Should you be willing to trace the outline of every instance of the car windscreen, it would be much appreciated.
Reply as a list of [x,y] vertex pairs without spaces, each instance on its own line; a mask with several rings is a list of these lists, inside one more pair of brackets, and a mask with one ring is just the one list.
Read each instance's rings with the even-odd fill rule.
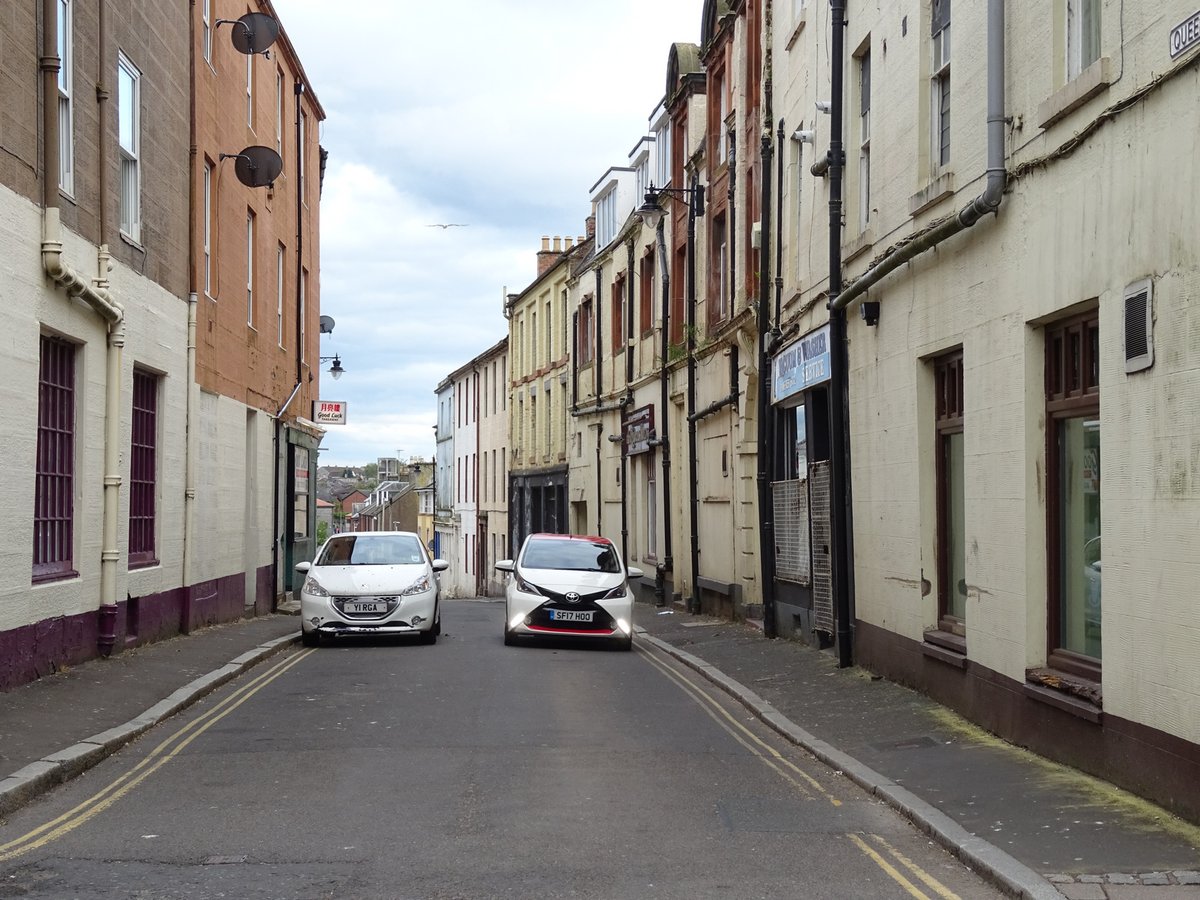
[[419,539],[411,535],[359,535],[349,534],[331,538],[325,546],[316,564],[318,566],[369,565],[410,565],[425,563],[425,558]]
[[530,568],[590,571],[608,573],[618,573],[622,571],[612,544],[572,539],[533,539],[528,542],[521,559],[521,566]]

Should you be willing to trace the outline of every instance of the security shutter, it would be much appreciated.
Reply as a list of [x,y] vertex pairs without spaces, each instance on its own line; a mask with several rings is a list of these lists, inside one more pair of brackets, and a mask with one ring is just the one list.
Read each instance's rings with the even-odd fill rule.
[[1153,323],[1152,306],[1152,281],[1148,278],[1127,286],[1124,294],[1125,316],[1124,342],[1125,354],[1125,372],[1130,373],[1146,370],[1153,366],[1152,327]]
[[830,461],[819,461],[809,466],[812,543],[812,573],[814,616],[814,629],[829,634],[835,633],[831,570]]
[[774,523],[776,546],[775,573],[777,578],[809,585],[810,581],[811,562],[809,538],[809,517],[807,489],[807,479],[794,479],[772,483]]

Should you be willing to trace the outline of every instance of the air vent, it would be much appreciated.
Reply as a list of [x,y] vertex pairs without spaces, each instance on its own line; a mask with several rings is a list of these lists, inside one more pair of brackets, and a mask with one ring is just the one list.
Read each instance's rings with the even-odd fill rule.
[[1126,374],[1150,369],[1153,364],[1153,338],[1152,280],[1144,279],[1127,286],[1124,293],[1125,321],[1124,340]]

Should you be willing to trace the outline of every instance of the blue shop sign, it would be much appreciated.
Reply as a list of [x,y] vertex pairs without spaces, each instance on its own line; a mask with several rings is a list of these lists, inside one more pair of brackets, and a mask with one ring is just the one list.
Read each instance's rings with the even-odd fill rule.
[[772,403],[780,403],[816,385],[829,380],[831,372],[829,325],[827,324],[806,335],[779,352],[774,358],[772,385]]

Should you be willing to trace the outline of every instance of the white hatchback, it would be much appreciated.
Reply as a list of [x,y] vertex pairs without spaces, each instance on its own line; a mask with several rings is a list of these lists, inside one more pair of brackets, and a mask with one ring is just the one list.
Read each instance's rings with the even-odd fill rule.
[[316,646],[322,638],[374,635],[418,635],[423,643],[433,644],[440,633],[439,585],[435,574],[448,568],[446,560],[430,558],[419,536],[410,532],[355,532],[332,535],[320,549],[314,562],[301,562],[294,568],[306,576],[300,591],[302,639],[306,646]]
[[621,649],[631,649],[634,599],[626,578],[640,578],[643,574],[640,569],[624,566],[616,547],[604,537],[537,533],[526,538],[517,559],[497,561],[494,568],[511,574],[506,589],[505,644],[512,645],[518,636],[557,636],[615,641]]

